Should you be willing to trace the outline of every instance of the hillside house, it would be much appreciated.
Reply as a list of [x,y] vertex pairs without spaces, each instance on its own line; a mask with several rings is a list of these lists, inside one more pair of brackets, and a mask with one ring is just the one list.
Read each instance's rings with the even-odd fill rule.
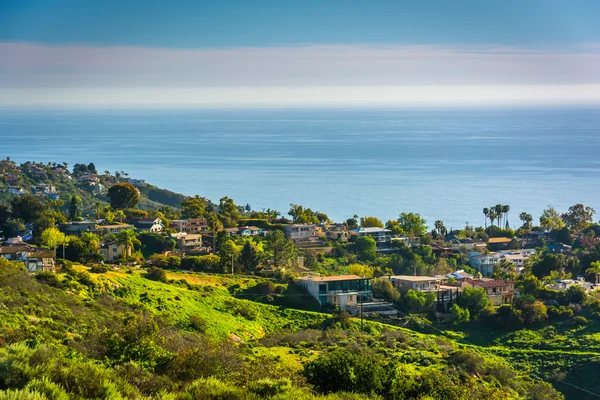
[[475,288],[480,288],[485,289],[489,299],[495,306],[499,306],[503,304],[512,304],[514,297],[514,284],[512,281],[496,279],[476,279],[465,281],[460,283],[461,287],[471,286]]
[[181,220],[171,220],[169,227],[179,232],[184,232],[190,234],[198,234],[209,231],[207,220],[204,218],[191,218],[193,219]]
[[108,241],[110,242],[101,243],[99,247],[100,254],[103,256],[106,261],[111,263],[115,262],[120,259],[124,259],[132,255],[132,248],[127,248],[124,244],[119,244],[115,241]]
[[371,293],[370,278],[365,278],[355,275],[342,275],[340,276],[316,277],[303,277],[296,280],[297,284],[310,294],[322,305],[328,304],[338,306],[340,310],[347,310],[353,308],[362,301],[367,301],[371,299]]
[[86,232],[97,233],[97,222],[93,221],[75,221],[60,225],[61,231],[68,235],[80,236],[82,232]]
[[156,233],[162,232],[164,230],[164,226],[163,221],[159,218],[144,218],[139,220],[134,223],[134,227],[141,231]]
[[55,255],[53,251],[45,249],[23,242],[20,237],[16,237],[7,240],[6,242],[0,243],[0,257],[4,258],[11,261],[19,261],[24,263],[28,272],[40,272],[44,271],[55,272]]
[[358,228],[351,231],[358,236],[361,237],[365,236],[369,236],[373,238],[377,243],[384,243],[390,241],[392,237],[392,231],[388,229],[376,227],[369,227],[365,228]]
[[294,241],[303,240],[308,240],[317,236],[317,226],[314,224],[293,224],[291,225],[287,225],[283,227],[283,230],[285,237]]
[[134,226],[130,224],[116,224],[112,225],[98,225],[96,228],[99,235],[103,236],[107,234],[117,234],[122,231],[125,230],[134,228]]

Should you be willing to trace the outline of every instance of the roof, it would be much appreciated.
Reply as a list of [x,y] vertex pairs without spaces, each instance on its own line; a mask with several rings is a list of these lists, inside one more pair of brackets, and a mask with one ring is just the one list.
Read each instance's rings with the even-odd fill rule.
[[98,224],[97,229],[101,230],[102,229],[109,229],[128,228],[132,228],[133,226],[134,225],[126,224],[118,224],[114,225],[99,225]]
[[413,282],[430,281],[435,280],[433,281],[439,280],[434,277],[426,276],[420,276],[402,275],[399,275],[395,276],[391,276],[390,279],[394,279],[408,281]]
[[320,282],[320,281],[324,282],[335,281],[354,280],[363,279],[371,279],[369,278],[365,278],[355,275],[339,275],[337,276],[313,277],[311,277],[301,278],[301,279]]
[[508,286],[513,284],[513,282],[512,281],[502,280],[470,280],[472,281],[468,282],[474,286],[483,287],[481,288],[499,287]]
[[142,218],[137,220],[138,223],[153,223],[158,220],[160,220],[160,218],[154,217],[150,217],[148,218]]
[[510,238],[499,237],[495,238],[489,238],[488,241],[489,244],[496,244],[509,243],[513,240]]
[[370,233],[387,232],[391,232],[391,230],[383,228],[377,227],[367,227],[365,228],[359,228],[354,230],[355,232],[362,233]]

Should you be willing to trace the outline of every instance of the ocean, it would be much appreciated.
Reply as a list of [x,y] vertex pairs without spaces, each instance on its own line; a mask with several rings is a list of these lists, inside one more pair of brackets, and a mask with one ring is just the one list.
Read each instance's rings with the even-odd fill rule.
[[493,109],[464,109],[376,110],[372,109],[176,110],[89,110],[0,109],[0,157],[9,156],[17,162],[31,161],[81,163],[94,162],[99,171],[122,171],[163,188],[190,195],[198,194],[217,202],[222,196],[230,196],[239,205],[249,204],[256,210],[271,208],[287,214],[291,202],[324,212],[337,222],[356,215],[373,215],[383,220],[396,219],[401,212],[418,212],[432,225],[439,218],[449,228],[462,228],[465,224],[484,225],[482,208],[500,203],[510,205],[509,222],[514,227],[521,225],[517,215],[525,210],[536,218],[548,203],[561,212],[577,202],[589,205],[600,211],[600,109],[549,108]]

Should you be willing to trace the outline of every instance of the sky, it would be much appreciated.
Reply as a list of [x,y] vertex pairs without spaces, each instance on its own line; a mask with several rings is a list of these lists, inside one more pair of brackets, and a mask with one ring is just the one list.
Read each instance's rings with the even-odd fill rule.
[[178,1],[138,0],[118,1],[49,1],[3,0],[0,4],[0,105],[113,106],[218,106],[434,105],[529,104],[600,104],[600,0],[459,1],[314,0],[258,1]]

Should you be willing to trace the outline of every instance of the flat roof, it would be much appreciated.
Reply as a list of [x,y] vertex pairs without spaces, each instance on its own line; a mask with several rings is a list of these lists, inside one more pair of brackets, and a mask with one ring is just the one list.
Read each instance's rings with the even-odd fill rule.
[[333,281],[353,280],[362,279],[371,279],[369,278],[365,278],[355,275],[340,275],[336,276],[332,276],[316,277],[311,277],[301,278],[301,279],[313,281],[324,281],[322,282]]
[[509,243],[513,240],[512,239],[503,237],[498,237],[496,238],[490,238],[488,239],[488,243],[493,243],[491,244],[498,243]]
[[394,279],[409,281],[415,281],[413,282],[422,281],[428,281],[435,280],[433,281],[440,280],[434,277],[424,276],[396,275],[398,276],[392,276],[389,278]]

